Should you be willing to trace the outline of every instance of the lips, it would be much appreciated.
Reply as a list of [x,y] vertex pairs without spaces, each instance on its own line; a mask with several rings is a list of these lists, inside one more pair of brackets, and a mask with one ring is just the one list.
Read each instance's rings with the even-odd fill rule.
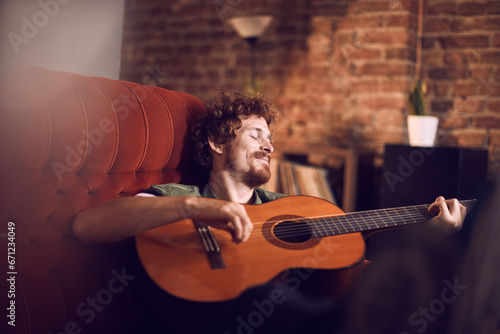
[[270,155],[264,152],[256,152],[254,155],[255,158],[260,159],[265,161],[269,164],[271,159]]

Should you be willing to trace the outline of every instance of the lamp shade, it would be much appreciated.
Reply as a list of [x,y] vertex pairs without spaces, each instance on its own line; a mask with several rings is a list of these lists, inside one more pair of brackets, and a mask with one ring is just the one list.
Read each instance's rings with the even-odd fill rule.
[[260,16],[236,17],[229,20],[230,23],[236,31],[240,37],[244,39],[253,38],[257,38],[261,36],[272,20],[272,16],[268,15],[258,15]]

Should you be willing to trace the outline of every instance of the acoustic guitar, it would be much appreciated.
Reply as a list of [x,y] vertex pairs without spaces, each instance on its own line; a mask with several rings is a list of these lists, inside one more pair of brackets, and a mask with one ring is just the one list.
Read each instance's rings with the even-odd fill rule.
[[[345,213],[339,208],[326,200],[307,196],[290,196],[260,205],[245,205],[248,214],[255,226],[249,240],[238,245],[232,242],[230,234],[221,230],[213,229],[205,224],[188,219],[156,228],[136,236],[136,245],[140,259],[149,276],[165,291],[182,299],[201,302],[213,302],[230,300],[235,298],[248,288],[264,284],[277,277],[286,282],[300,284],[299,278],[307,278],[310,273],[317,271],[328,271],[354,267],[363,262],[365,251],[364,234],[378,230],[422,223],[430,219],[434,216],[426,210],[430,205],[422,205],[349,213]],[[469,210],[476,200],[469,200],[460,202]],[[292,278],[292,272],[297,273],[299,267],[303,274]]]

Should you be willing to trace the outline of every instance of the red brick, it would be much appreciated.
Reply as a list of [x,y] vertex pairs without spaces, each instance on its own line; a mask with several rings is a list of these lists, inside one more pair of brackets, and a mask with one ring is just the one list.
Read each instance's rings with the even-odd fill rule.
[[496,47],[500,46],[500,34],[495,34],[493,40],[493,46],[498,46]]
[[458,145],[463,146],[468,146],[479,147],[485,145],[487,136],[487,130],[483,129],[466,129],[462,130],[457,130],[453,131],[453,135],[454,135],[457,141]]
[[487,110],[493,112],[500,113],[500,99],[492,99],[490,98],[487,102]]
[[450,23],[450,28],[452,32],[467,32],[476,28],[475,27],[474,25],[475,23],[473,18],[463,17],[458,17],[460,18],[453,19]]
[[491,67],[487,66],[479,66],[481,67],[476,66],[472,67],[471,65],[470,70],[470,77],[474,79],[478,79],[482,78],[483,79],[488,78],[491,73],[493,72]]
[[415,60],[415,52],[413,52],[408,48],[387,48],[386,51],[386,59],[400,59],[411,60]]
[[304,92],[308,94],[335,94],[341,92],[341,87],[339,87],[331,81],[327,81],[325,82],[310,82],[305,85],[303,89]]
[[329,51],[325,50],[326,51],[313,51],[309,52],[307,56],[309,63],[315,64],[324,62],[328,61],[331,57],[331,55]]
[[424,26],[424,32],[428,33],[437,32],[445,32],[450,31],[450,23],[448,19],[430,19],[425,22]]
[[470,65],[479,63],[479,54],[475,51],[477,50],[465,50],[461,52],[464,54],[465,58],[465,63],[469,65],[470,67]]
[[332,23],[331,19],[322,17],[316,17],[311,20],[311,23],[312,31],[316,33],[326,34],[330,34],[332,31]]
[[441,117],[439,121],[439,127],[444,129],[459,128],[465,128],[468,124],[468,118],[463,115],[459,113],[451,113],[443,117]]
[[443,48],[456,48],[489,47],[489,36],[481,35],[471,35],[469,36],[445,37],[439,38],[441,44]]
[[338,30],[346,29],[361,28],[365,27],[370,24],[368,23],[375,21],[371,18],[366,16],[367,17],[346,16],[348,17],[343,18],[337,22],[335,24],[335,28]]
[[494,0],[492,1],[488,1],[486,5],[486,12],[489,14],[500,14],[500,3],[498,0]]
[[362,110],[362,111],[356,113],[355,117],[356,123],[363,126],[367,126],[373,123],[374,115],[373,111],[366,110]]
[[411,74],[412,70],[410,66],[406,64],[390,63],[369,63],[359,66],[357,69],[357,74],[364,75],[386,75],[390,76],[395,75],[406,75]]
[[401,27],[416,28],[417,26],[416,20],[412,19],[412,16],[409,14],[405,14],[401,15],[389,15],[387,19],[387,26],[390,27]]
[[380,90],[383,92],[392,92],[407,93],[409,89],[409,80],[407,79],[403,79],[395,78],[391,80],[382,80],[380,83]]
[[491,130],[490,131],[490,144],[493,145],[500,146],[500,130],[497,130],[493,129]]
[[376,110],[383,109],[402,109],[406,107],[406,96],[373,96],[371,97],[365,97],[360,100],[360,106],[367,108]]
[[454,102],[450,100],[433,100],[431,103],[431,108],[432,112],[442,112],[452,110],[454,106]]
[[401,130],[393,129],[381,128],[383,129],[371,130],[362,130],[360,134],[360,141],[367,144],[380,143],[402,143],[405,137],[405,133]]
[[312,66],[308,68],[308,77],[311,78],[323,78],[328,75],[330,68],[329,66]]
[[441,51],[435,51],[431,52],[423,52],[421,56],[421,62],[427,66],[432,65],[442,65],[443,63],[443,55]]
[[315,16],[345,16],[347,13],[349,9],[349,5],[346,3],[322,3],[320,4],[312,5],[313,9],[311,14]]
[[454,65],[464,65],[465,63],[465,57],[463,53],[455,52],[449,52],[444,55],[444,59],[443,59],[445,64]]
[[350,55],[350,59],[354,59],[359,60],[363,59],[368,60],[373,60],[380,59],[381,57],[381,53],[380,49],[370,49],[366,47],[362,48],[361,48],[356,52],[355,52]]
[[448,82],[444,81],[432,81],[428,82],[428,94],[431,95],[438,97],[441,96],[448,96],[450,91],[450,86],[452,85]]
[[359,1],[356,6],[358,8],[355,8],[361,12],[361,13],[372,12],[380,12],[380,11],[384,12],[388,11],[389,7],[389,2],[387,1]]
[[486,8],[483,3],[468,2],[458,3],[458,11],[457,11],[459,15],[478,15],[485,14],[486,10]]
[[437,68],[429,70],[429,78],[438,80],[442,80],[459,79],[464,78],[468,75],[465,69],[458,69],[454,67],[443,67],[441,68]]
[[422,40],[422,48],[425,49],[431,49],[435,47],[437,38],[433,37],[426,37],[424,36]]
[[339,109],[340,107],[342,115],[345,115],[345,109],[342,107],[345,106],[347,104],[348,100],[343,96],[332,96],[330,99],[330,105],[333,110]]
[[500,129],[500,116],[498,115],[476,115],[478,116],[473,116],[472,121],[472,125],[476,128],[495,128]]
[[481,17],[474,20],[474,25],[476,28],[479,27],[483,30],[493,30],[497,31],[500,30],[500,18],[497,16],[492,17],[490,16],[484,16],[486,17]]
[[455,85],[452,90],[452,94],[454,95],[467,96],[472,95],[476,95],[479,91],[480,85],[476,84],[478,83],[472,83],[469,82],[465,83],[460,83]]
[[455,109],[461,112],[469,113],[470,114],[475,113],[479,113],[484,111],[485,103],[486,105],[484,98],[480,98],[472,96],[470,96],[465,99],[457,99],[456,103],[455,104]]
[[359,80],[351,80],[349,84],[349,93],[354,93],[373,92],[377,92],[379,89],[379,84],[377,79],[363,79]]
[[404,127],[406,121],[406,117],[401,110],[385,110],[377,113],[375,119],[374,128],[379,129],[385,129],[388,127]]
[[440,13],[456,14],[457,10],[455,2],[441,2],[443,3],[439,3],[432,5],[428,5],[427,8],[427,13],[430,14],[442,14]]
[[493,51],[489,52],[482,52],[480,56],[481,56],[480,61],[481,64],[500,64],[500,51]]
[[359,39],[360,43],[373,43],[396,44],[403,43],[408,44],[413,41],[412,37],[410,33],[406,31],[366,31],[360,34]]
[[483,96],[500,95],[500,84],[488,82],[480,79],[473,82],[462,83],[456,84],[452,91],[453,95],[472,96]]

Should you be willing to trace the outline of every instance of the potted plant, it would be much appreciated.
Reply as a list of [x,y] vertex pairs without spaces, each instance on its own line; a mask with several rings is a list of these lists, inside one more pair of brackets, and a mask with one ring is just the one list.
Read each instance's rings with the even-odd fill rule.
[[408,98],[408,108],[409,114],[407,120],[409,142],[411,146],[424,146],[428,147],[434,145],[438,126],[438,117],[429,115],[426,114],[425,97],[427,87],[425,81],[418,79],[412,84]]

